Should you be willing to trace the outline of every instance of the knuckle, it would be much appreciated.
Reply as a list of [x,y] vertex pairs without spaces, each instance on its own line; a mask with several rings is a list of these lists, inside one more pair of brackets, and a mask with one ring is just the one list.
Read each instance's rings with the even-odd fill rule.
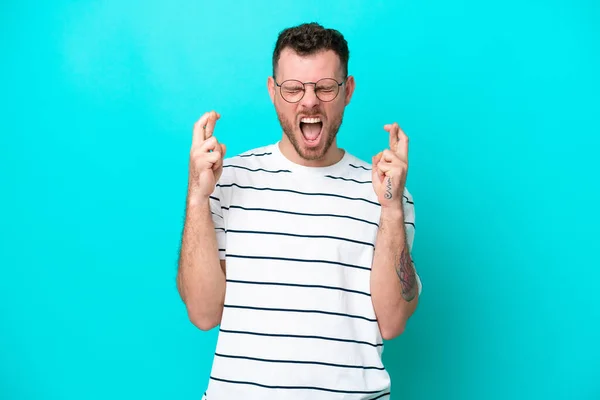
[[203,123],[206,118],[207,118],[208,114],[209,113],[205,113],[196,121],[196,125]]
[[203,157],[203,153],[198,149],[194,149],[191,153],[190,158],[195,162],[199,162],[202,158]]
[[190,164],[196,167],[201,163],[201,161],[202,157],[196,154],[190,157]]

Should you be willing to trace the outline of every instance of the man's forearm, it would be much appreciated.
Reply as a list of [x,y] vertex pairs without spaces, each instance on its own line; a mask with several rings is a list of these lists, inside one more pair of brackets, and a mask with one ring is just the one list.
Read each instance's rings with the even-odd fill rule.
[[401,210],[393,210],[382,209],[378,234],[375,246],[374,258],[371,273],[371,290],[372,300],[382,335],[386,340],[392,339],[402,333],[408,319],[415,311],[418,301],[418,288],[416,280],[416,272],[413,265],[406,239],[406,234],[404,226],[404,216]]
[[221,266],[218,255],[218,248],[215,230],[210,211],[209,199],[199,201],[193,199],[188,201],[180,254],[177,278],[177,286],[180,294],[186,306],[190,320],[201,329],[206,330],[211,329],[220,322],[223,307],[225,291],[225,273]]

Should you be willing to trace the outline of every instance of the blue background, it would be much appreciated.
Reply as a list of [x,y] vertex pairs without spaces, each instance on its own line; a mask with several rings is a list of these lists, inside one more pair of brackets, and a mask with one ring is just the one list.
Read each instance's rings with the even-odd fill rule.
[[203,112],[214,109],[223,114],[215,132],[231,155],[278,140],[282,136],[266,87],[276,35],[284,27],[314,20],[342,31],[351,45],[350,71],[358,85],[340,132],[340,145],[365,160],[388,145],[383,124],[398,121],[410,138],[409,187],[416,204],[415,257],[424,286],[420,306],[402,337],[387,343],[384,358],[393,379],[393,399],[600,399],[600,322],[598,237],[599,171],[600,7],[598,1],[399,1],[269,2],[193,1],[46,1],[3,2],[0,8],[0,185],[0,399],[198,399],[207,383],[217,331],[201,332],[190,324],[175,288],[176,263],[183,220],[192,125]]

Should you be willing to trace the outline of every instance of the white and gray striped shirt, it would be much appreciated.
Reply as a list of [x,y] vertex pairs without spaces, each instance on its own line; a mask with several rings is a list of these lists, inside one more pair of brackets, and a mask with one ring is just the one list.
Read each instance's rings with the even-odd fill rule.
[[[370,273],[381,209],[371,183],[371,165],[346,152],[342,160],[329,167],[304,167],[289,161],[274,143],[224,160],[223,173],[210,199],[221,259],[226,259],[226,295],[215,355],[208,387],[203,397],[207,400],[338,399],[388,399],[391,385],[389,376],[382,362],[383,343],[370,296]],[[414,239],[414,205],[410,193],[405,189],[404,196],[405,226],[410,250]]]

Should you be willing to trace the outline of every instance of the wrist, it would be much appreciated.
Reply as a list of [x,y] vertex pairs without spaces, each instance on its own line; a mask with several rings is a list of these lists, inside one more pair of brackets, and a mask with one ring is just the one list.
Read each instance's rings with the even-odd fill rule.
[[392,222],[400,221],[404,222],[404,212],[401,204],[397,206],[382,206],[380,219]]
[[188,208],[202,208],[210,206],[210,197],[196,192],[194,190],[190,190],[187,197],[187,204]]

